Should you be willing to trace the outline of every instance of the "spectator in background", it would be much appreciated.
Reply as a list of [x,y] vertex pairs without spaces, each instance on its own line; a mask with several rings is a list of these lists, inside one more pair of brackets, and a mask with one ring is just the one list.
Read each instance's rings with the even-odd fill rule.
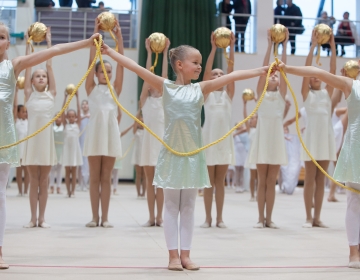
[[99,11],[100,10],[105,10],[105,7],[104,2],[100,1],[98,4]]
[[230,14],[233,9],[233,5],[232,5],[230,0],[223,0],[223,1],[219,3],[219,13],[222,14],[227,14],[226,17],[226,24],[225,26],[231,30],[232,29],[231,27]]
[[[296,35],[298,34],[302,34],[305,30],[302,24],[302,19],[294,18],[285,18],[282,24],[286,26],[288,28],[290,36],[289,35],[289,39],[291,46],[291,54],[295,54],[296,46]],[[293,0],[286,0],[287,6],[286,10],[285,8],[284,16],[291,17],[302,17],[302,13],[300,9],[297,5],[293,4]]]
[[55,6],[55,3],[51,0],[35,0],[34,3],[35,7],[48,7],[50,8]]
[[[241,37],[240,42],[240,50],[241,52],[245,52],[245,32],[248,22],[250,16],[233,16],[235,23],[235,36],[236,40],[235,45],[235,51],[239,52],[239,46],[238,39],[239,41],[239,36]],[[238,14],[251,14],[251,4],[250,0],[233,0],[233,4],[234,12]]]
[[274,16],[275,16],[274,20],[274,24],[282,24],[283,20],[284,19],[275,18],[278,16],[283,16],[284,14],[285,9],[282,5],[282,3],[285,1],[281,0],[277,0],[276,4],[277,6],[274,10]]
[[343,15],[343,21],[341,21],[338,27],[337,33],[335,37],[336,47],[336,52],[338,53],[337,49],[338,47],[336,46],[340,45],[341,47],[341,56],[345,55],[345,51],[343,47],[355,44],[359,44],[358,40],[359,41],[355,25],[352,21],[349,21],[349,12],[345,12]]
[[96,3],[96,0],[76,0],[76,2],[78,6],[78,8],[91,8],[91,4],[94,3]]
[[74,0],[59,0],[59,3],[60,7],[72,7],[73,1]]
[[[329,26],[329,27],[333,29],[333,25],[334,25],[336,21],[334,17],[333,16],[329,17],[326,11],[322,11],[321,16],[321,17],[317,22],[317,24],[325,24]],[[326,50],[329,57],[330,53],[331,48],[329,43],[322,45],[323,50]]]

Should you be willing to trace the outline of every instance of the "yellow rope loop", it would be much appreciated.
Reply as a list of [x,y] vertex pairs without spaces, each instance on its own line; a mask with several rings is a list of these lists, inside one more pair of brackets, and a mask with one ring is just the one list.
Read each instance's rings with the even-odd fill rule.
[[231,60],[230,59],[226,51],[226,48],[223,48],[224,55],[227,61],[228,66],[230,64],[234,65],[233,64],[235,63]]
[[320,58],[321,44],[318,44],[317,49],[317,53],[316,64],[320,66],[322,65],[320,62]]
[[31,47],[33,53],[34,52],[34,48],[31,42],[32,40],[32,36],[30,36],[27,41],[27,45],[28,43]]
[[157,67],[158,59],[158,53],[156,53],[155,61],[153,66],[150,67],[150,70],[153,74],[155,70],[156,65]]
[[116,52],[118,52],[118,42],[113,33],[110,29],[109,32],[112,38],[115,42],[116,43],[116,47],[115,48]]
[[[301,136],[301,134],[298,117],[298,113],[299,109],[298,108],[298,104],[295,93],[294,92],[283,70],[284,69],[280,69],[280,72],[286,83],[291,93],[294,100],[295,108],[296,114],[295,112],[296,124],[296,128],[299,139],[302,146],[305,151],[310,158],[311,160],[317,167],[326,177],[337,185],[347,190],[351,191],[355,193],[360,194],[360,191],[349,187],[342,184],[338,182],[323,169],[317,162],[313,157],[307,148]],[[278,59],[276,57],[276,63],[278,63]]]
[[123,157],[121,157],[117,159],[123,160],[128,154],[134,145],[135,141],[135,139],[133,138],[130,144],[125,152],[122,156]]
[[276,58],[278,55],[278,51],[279,43],[275,43],[274,50],[274,57]]

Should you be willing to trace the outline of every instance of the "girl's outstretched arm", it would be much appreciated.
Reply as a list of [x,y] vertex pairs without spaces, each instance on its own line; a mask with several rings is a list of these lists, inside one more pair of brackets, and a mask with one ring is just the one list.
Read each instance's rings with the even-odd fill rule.
[[292,74],[299,76],[306,77],[316,77],[326,83],[332,86],[332,87],[340,89],[344,94],[346,98],[350,95],[352,88],[353,83],[353,79],[345,77],[334,75],[328,72],[318,68],[311,66],[293,66],[285,65],[284,63],[280,62],[278,67],[282,69],[287,73]]
[[163,52],[163,58],[162,73],[162,77],[166,79],[168,78],[168,52],[170,45],[170,41],[167,37],[166,41],[165,48]]
[[[149,86],[144,80],[140,97],[140,101],[139,108],[143,108],[142,107],[145,103],[149,95]],[[150,71],[152,60],[152,52],[150,46],[150,40],[148,37],[145,41],[145,47],[147,51],[146,69]],[[165,60],[165,57],[164,58]]]
[[58,44],[48,49],[39,52],[33,53],[27,56],[20,56],[12,60],[12,65],[13,63],[15,76],[17,78],[20,72],[25,69],[32,66],[37,65],[55,56],[64,54],[83,48],[92,46],[94,44],[94,40],[99,38],[100,34],[94,34],[88,39],[70,43]]
[[[310,66],[312,65],[313,57],[314,50],[317,45],[317,39],[315,30],[313,30],[311,40],[311,44],[310,49],[308,55],[306,59],[305,66]],[[310,77],[304,77],[302,83],[301,93],[303,98],[303,101],[305,101],[308,95],[310,88]]]
[[[283,61],[287,61],[287,45],[289,38],[289,32],[287,28],[286,29],[286,37],[283,43],[282,44],[283,48],[282,53],[282,60],[285,64],[287,63]],[[287,85],[285,81],[285,80],[281,74],[280,76],[280,80],[279,91],[282,97],[285,99],[287,92]],[[288,113],[287,112],[285,113],[284,111],[284,116]]]
[[[52,60],[51,58],[46,61],[46,66],[48,77],[48,91],[54,96],[56,96],[56,84],[53,70],[52,65]],[[52,45],[51,38],[51,29],[49,26],[47,29],[46,36],[46,40],[48,49],[51,48],[51,43]]]
[[[267,34],[268,46],[263,62],[263,66],[268,66],[269,64],[271,51],[273,44],[273,43],[271,40],[270,30],[267,30]],[[260,77],[258,81],[256,93],[258,98],[261,95],[266,83],[266,77],[262,77],[264,76]]]
[[335,88],[331,97],[332,107],[332,113],[336,107],[341,100],[342,94],[341,90],[340,90],[336,88]]
[[[124,68],[121,64],[118,63],[117,65],[116,72],[116,76],[113,86],[114,84],[114,89],[118,97],[119,97],[120,93],[121,93],[123,84]],[[114,32],[118,42],[118,52],[123,55],[124,54],[123,39],[120,26],[119,25],[118,21],[116,21],[116,25],[114,29]]]
[[214,59],[216,53],[217,47],[215,43],[214,33],[212,32],[211,34],[210,41],[212,48],[207,60],[203,77],[203,81],[206,81],[211,79],[211,73],[213,65]]
[[[235,44],[235,38],[234,33],[231,33],[230,44],[230,52],[228,66],[227,70],[227,74],[229,74],[233,72],[234,70],[234,66],[235,58],[234,54]],[[234,82],[227,84],[226,90],[231,100],[232,100],[235,92],[235,82]]]
[[135,125],[136,124],[133,124],[131,125],[123,131],[121,132],[120,137],[122,137],[128,133]]
[[165,79],[156,75],[152,73],[146,69],[140,66],[134,61],[118,53],[113,50],[108,46],[105,43],[102,47],[102,54],[108,55],[109,56],[116,61],[122,65],[126,68],[135,73],[142,79],[156,89],[157,91],[162,92],[163,90],[163,84]]
[[207,81],[203,81],[199,83],[201,87],[202,91],[204,95],[209,94],[209,93],[227,85],[228,84],[238,80],[242,80],[249,79],[255,77],[262,76],[262,75],[266,76],[267,72],[268,72],[269,66],[265,66],[263,67],[254,69],[246,70],[238,70],[231,73],[223,76],[216,79]]
[[[289,126],[296,121],[296,117],[294,115],[294,117],[286,121],[283,126],[285,127]],[[301,118],[301,114],[302,113],[298,112],[298,118]]]

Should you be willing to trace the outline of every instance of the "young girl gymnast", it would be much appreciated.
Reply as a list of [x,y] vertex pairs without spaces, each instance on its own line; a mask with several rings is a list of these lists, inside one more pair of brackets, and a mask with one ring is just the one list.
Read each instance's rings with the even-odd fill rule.
[[[324,170],[327,170],[330,161],[336,160],[336,151],[334,133],[331,119],[332,115],[332,99],[333,87],[328,83],[324,89],[321,88],[321,81],[315,77],[304,77],[302,84],[302,88],[301,92],[303,97],[306,114],[306,128],[304,132],[304,143],[310,152]],[[305,163],[304,199],[306,214],[306,221],[303,225],[304,228],[319,227],[327,227],[320,221],[320,215],[324,196],[325,180],[325,175],[315,166],[303,148],[301,151],[301,158]],[[330,39],[330,44],[332,51],[330,62],[330,73],[335,75],[336,67],[336,60],[334,36],[332,35]],[[312,43],[306,61],[306,67],[312,64],[314,50],[317,45],[317,37],[315,31],[313,31],[312,38]],[[312,215],[312,208],[314,205],[314,215]]]
[[[142,126],[135,122],[133,126],[134,142],[135,140],[133,151],[131,163],[135,166],[135,182],[137,194],[138,199],[139,198],[145,198],[146,188],[145,189],[146,184],[144,170],[143,166],[140,165],[141,159],[141,152],[142,144],[143,140],[144,130]],[[141,114],[141,110],[139,108],[139,110],[136,117],[142,121],[143,121],[143,119]]]
[[[17,139],[22,139],[26,137],[28,129],[27,110],[25,106],[18,104],[18,87],[16,86],[15,94],[14,107],[14,114],[15,124]],[[20,166],[16,168],[16,179],[19,191],[18,196],[27,195],[28,191],[29,183],[29,177],[28,172],[26,167],[22,165],[22,157],[24,149],[24,143],[20,143],[18,146],[20,159]],[[22,186],[24,182],[24,189]],[[23,173],[24,175],[24,180],[23,179]]]
[[[86,131],[90,116],[88,100],[83,100],[81,103],[81,109],[82,111],[80,117],[81,117],[79,142],[80,142],[81,151],[83,151],[85,139]],[[79,166],[78,169],[78,183],[82,191],[86,191],[88,189],[89,177],[89,166],[87,156],[86,158],[83,154],[83,165]]]
[[[212,221],[211,212],[212,208],[214,189],[215,193],[216,210],[217,214],[216,219],[216,227],[221,228],[226,228],[222,215],[223,211],[225,191],[224,187],[225,177],[230,164],[235,165],[233,137],[228,137],[221,142],[205,150],[205,154],[210,180],[211,188],[205,188],[203,193],[206,216],[205,221],[200,227],[207,228],[211,227]],[[204,97],[204,102],[205,120],[202,131],[204,144],[208,144],[220,138],[228,132],[231,128],[231,115],[232,101],[235,90],[235,83],[233,82],[226,85],[226,88],[219,88]],[[206,64],[203,81],[214,80],[224,75],[224,72],[220,69],[212,69],[217,48],[215,42],[215,37],[212,32],[210,39],[212,48]],[[230,53],[227,71],[227,75],[234,71],[234,53],[235,37],[232,32],[230,39]]]
[[249,144],[249,136],[246,125],[241,125],[236,131],[233,135],[234,142],[235,164],[235,192],[238,193],[242,193],[245,191],[244,180],[244,169],[245,161],[247,157]]
[[[274,229],[278,228],[272,220],[272,215],[275,199],[275,188],[277,176],[281,165],[287,164],[287,159],[283,127],[283,120],[286,104],[285,98],[287,90],[287,86],[282,77],[279,77],[279,73],[274,73],[269,80],[267,91],[258,111],[258,118],[256,130],[249,154],[249,164],[257,164],[258,182],[257,200],[258,204],[259,218],[258,223],[253,227],[258,228],[270,227]],[[273,44],[271,40],[270,32],[268,30],[268,46],[263,65],[268,65]],[[258,99],[264,88],[266,81],[266,77],[260,77],[257,86]],[[286,48],[289,35],[287,30],[286,38],[283,44],[282,59],[286,61]]]
[[[122,65],[135,73],[152,87],[163,94],[163,98],[165,121],[165,128],[164,141],[175,150],[181,152],[190,152],[202,146],[201,119],[201,109],[204,102],[204,96],[224,86],[237,80],[246,79],[266,74],[269,68],[268,66],[252,70],[236,71],[213,80],[192,84],[190,80],[197,80],[200,74],[202,57],[199,51],[193,47],[184,45],[171,49],[169,53],[171,65],[177,77],[175,82],[166,79],[153,74],[130,59],[116,52],[104,44],[101,52],[108,55]],[[164,226],[165,237],[169,253],[169,264],[168,269],[177,271],[185,269],[197,270],[200,268],[190,260],[190,252],[194,226],[194,211],[197,189],[207,187],[211,187],[204,152],[184,157],[175,155],[163,147],[160,152],[153,183],[156,187],[163,188],[165,203]],[[180,228],[180,255],[178,249],[178,238],[179,226]],[[178,224],[178,217],[180,213],[180,226]]]
[[[64,126],[64,142],[62,159],[61,163],[65,168],[65,182],[67,190],[67,196],[70,198],[75,195],[76,182],[77,174],[77,167],[83,165],[81,150],[79,140],[81,119],[80,114],[80,108],[79,95],[77,91],[76,96],[77,111],[70,109],[66,111],[68,112],[62,114],[62,122]],[[63,105],[63,108],[69,95],[65,93]]]
[[63,153],[64,135],[64,127],[62,119],[62,117],[60,117],[55,120],[53,127],[56,155],[57,161],[56,165],[52,166],[51,169],[49,177],[50,187],[50,194],[53,194],[55,189],[55,184],[56,186],[56,193],[58,194],[62,194],[61,190],[62,176],[62,163],[61,165]]
[[[360,145],[358,140],[360,136],[360,81],[352,79],[346,76],[344,69],[342,69],[342,76],[338,76],[312,66],[298,67],[286,65],[280,61],[279,68],[283,69],[286,73],[310,78],[314,77],[324,82],[331,87],[339,89],[343,92],[347,102],[348,108],[348,128],[345,135],[344,140],[337,163],[334,174],[334,179],[339,182],[344,182],[347,186],[356,190],[360,191],[360,160]],[[350,252],[349,263],[349,268],[360,268],[360,254],[359,250],[360,240],[360,194],[351,191],[347,191],[346,228]]]
[[[159,154],[162,145],[148,132],[144,131],[141,154],[140,166],[143,166],[145,174],[146,180],[147,199],[149,214],[149,220],[143,225],[144,227],[161,226],[163,221],[162,216],[164,197],[162,188],[156,188],[153,183],[155,168]],[[150,86],[145,80],[144,82],[140,98],[141,111],[143,115],[144,123],[160,137],[162,138],[164,134],[164,117],[162,91],[158,91]],[[167,39],[163,54],[162,77],[167,79],[168,73],[168,64],[167,53],[171,42]],[[150,46],[150,40],[146,38],[145,45],[147,52],[147,57],[146,68],[149,70],[151,66],[151,62],[152,52]],[[157,212],[155,217],[155,203]]]
[[[6,145],[16,142],[16,133],[14,120],[12,112],[15,93],[15,89],[17,78],[20,72],[27,68],[38,64],[49,59],[54,56],[63,54],[92,45],[95,38],[98,38],[99,34],[95,34],[89,39],[66,44],[60,44],[43,51],[26,56],[21,56],[14,59],[12,61],[8,60],[6,52],[10,45],[10,37],[8,27],[0,22],[0,76],[2,81],[0,89],[0,147]],[[6,187],[8,179],[9,170],[11,166],[19,166],[18,146],[14,146],[10,148],[0,150],[0,269],[6,269],[10,266],[2,259],[2,249],[6,218]],[[43,183],[44,185],[42,194],[47,193],[47,177]],[[42,223],[43,221],[38,221]]]
[[[109,91],[102,67],[99,61],[90,72],[85,82],[85,86],[89,101],[90,115],[84,146],[83,155],[88,157],[90,176],[90,196],[92,212],[92,220],[85,227],[96,227],[100,225],[105,228],[112,228],[113,226],[108,220],[108,214],[111,192],[111,174],[115,161],[116,157],[121,157],[122,154],[119,128],[117,119],[118,109]],[[118,98],[122,90],[123,78],[123,66],[118,64],[116,70],[116,78],[112,86]],[[118,49],[119,53],[123,54],[123,41],[120,27],[117,21],[114,32],[118,42]],[[112,67],[109,62],[104,61],[107,74],[110,80],[112,77]],[[93,45],[90,50],[89,66],[96,54],[96,49]],[[97,33],[99,29],[99,20],[96,18],[94,33]],[[101,203],[101,221],[100,223],[99,209]],[[95,83],[94,76],[98,78],[98,84]]]

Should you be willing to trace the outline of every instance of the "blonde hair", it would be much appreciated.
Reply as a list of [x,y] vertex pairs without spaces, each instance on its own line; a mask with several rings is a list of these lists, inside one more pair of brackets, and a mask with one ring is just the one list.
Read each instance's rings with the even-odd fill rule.
[[6,31],[7,35],[7,39],[10,40],[9,27],[4,23],[0,21],[0,27],[4,27]]
[[180,45],[179,47],[173,48],[169,50],[169,58],[171,66],[174,72],[176,73],[176,61],[181,60],[179,61],[184,61],[184,60],[186,57],[189,50],[197,50],[197,49],[191,46],[187,45]]

